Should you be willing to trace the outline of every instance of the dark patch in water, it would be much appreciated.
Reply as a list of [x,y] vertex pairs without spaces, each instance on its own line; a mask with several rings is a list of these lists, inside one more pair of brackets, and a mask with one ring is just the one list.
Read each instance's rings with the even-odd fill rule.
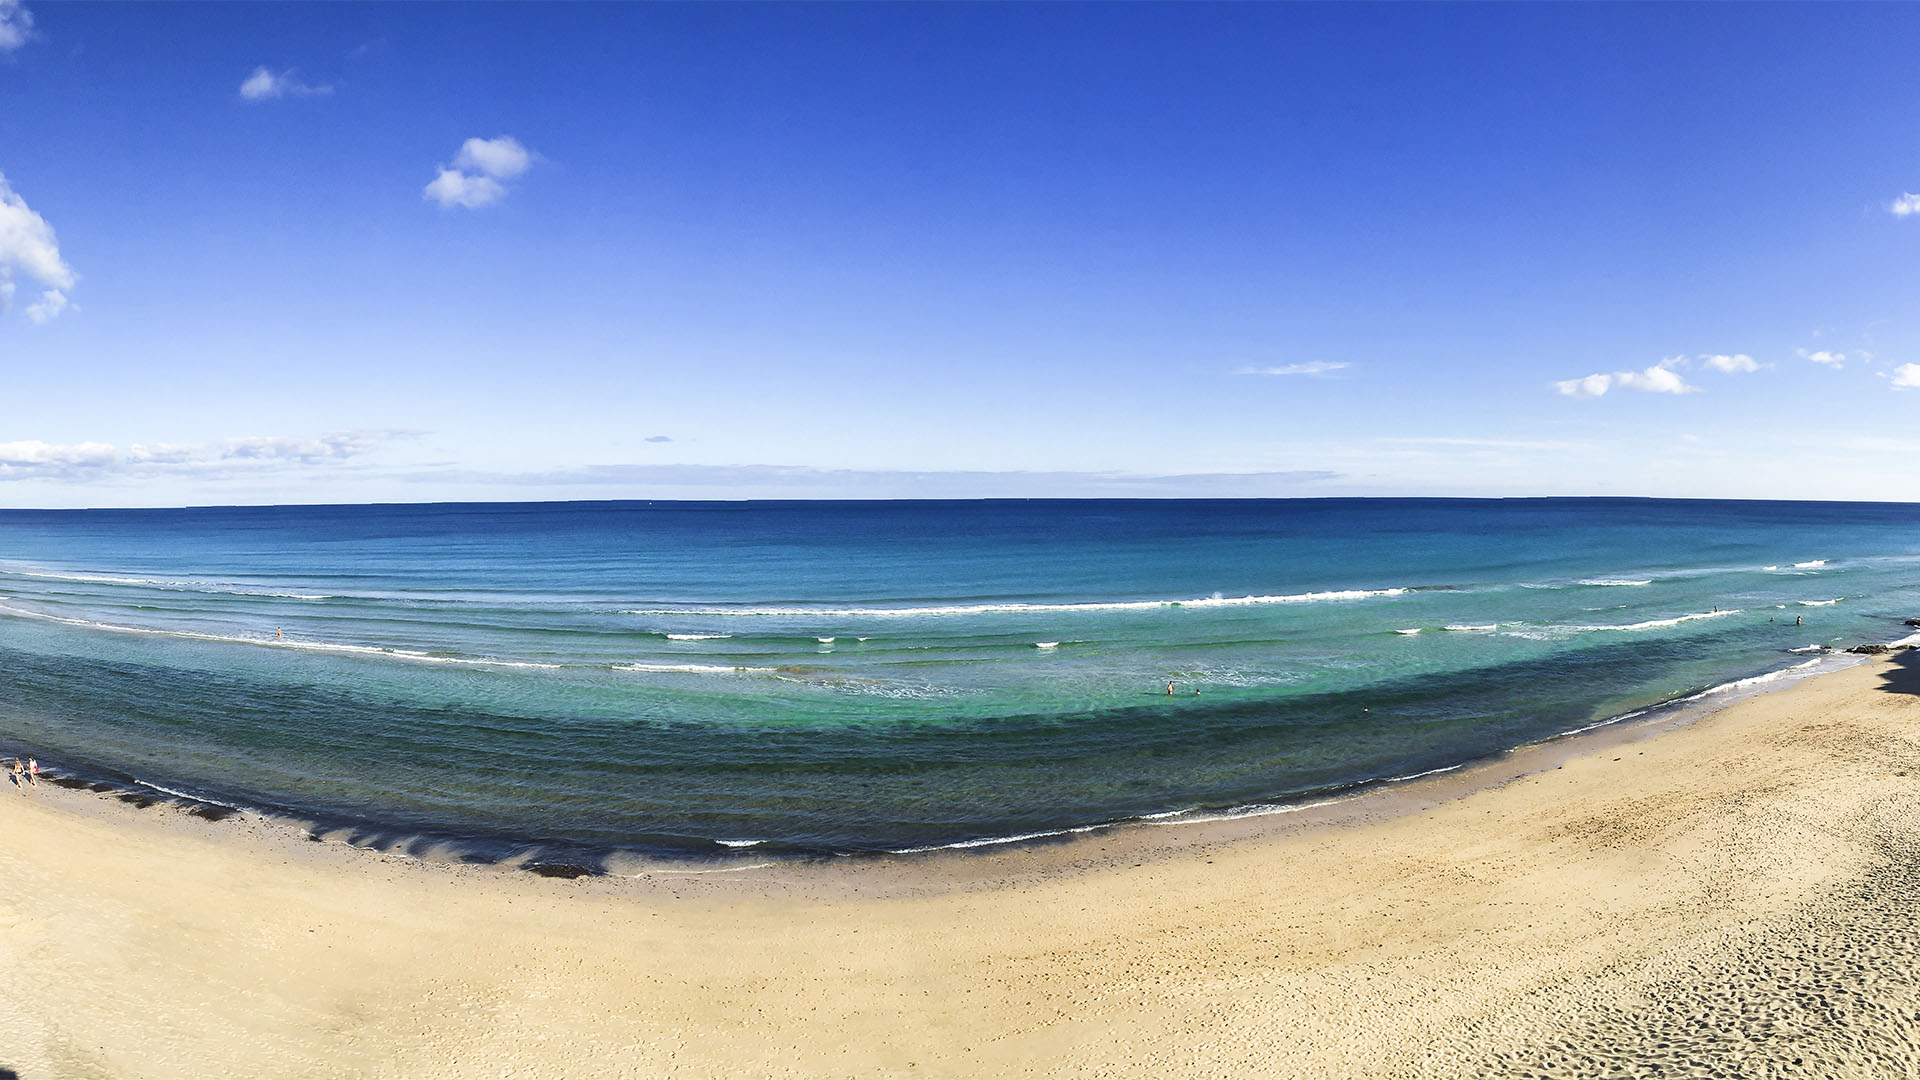
[[89,791],[99,792],[109,792],[114,790],[114,786],[108,783],[95,781],[84,785]]
[[89,789],[92,785],[87,781],[71,777],[49,777],[45,777],[51,784],[70,789]]
[[586,876],[592,876],[595,872],[587,868],[571,864],[530,864],[524,868],[538,876],[571,880]]
[[119,801],[129,803],[141,809],[145,809],[154,805],[158,801],[152,797],[130,792],[122,792],[116,796]]
[[237,812],[230,807],[203,804],[199,804],[187,809],[190,815],[202,818],[211,821],[220,821],[232,816]]
[[475,853],[470,853],[460,856],[460,862],[477,865],[496,865],[500,860],[490,855]]

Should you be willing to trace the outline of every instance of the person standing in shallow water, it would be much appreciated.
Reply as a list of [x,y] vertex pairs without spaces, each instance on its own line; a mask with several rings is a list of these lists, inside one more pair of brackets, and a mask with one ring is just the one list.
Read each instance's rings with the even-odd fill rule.
[[1166,685],[1166,692],[1167,696],[1174,696],[1174,685],[1173,681],[1169,680]]

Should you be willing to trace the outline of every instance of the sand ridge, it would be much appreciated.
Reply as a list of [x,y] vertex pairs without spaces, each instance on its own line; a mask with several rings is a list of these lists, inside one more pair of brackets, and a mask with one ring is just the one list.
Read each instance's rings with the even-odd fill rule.
[[0,798],[0,1065],[26,1077],[904,1076],[1033,1075],[1168,1076],[1749,1075],[1913,1076],[1918,934],[1908,926],[1920,854],[1920,680],[1910,652],[1765,695],[1643,741],[1618,741],[1483,790],[1313,828],[1277,819],[1188,835],[1096,833],[1078,842],[991,853],[617,882],[436,865],[323,843],[243,817],[212,823],[63,790]]

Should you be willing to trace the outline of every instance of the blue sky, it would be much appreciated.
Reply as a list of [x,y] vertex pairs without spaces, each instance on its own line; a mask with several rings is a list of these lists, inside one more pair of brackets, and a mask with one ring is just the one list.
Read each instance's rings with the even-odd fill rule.
[[1920,66],[1920,7],[1888,5],[690,5],[123,5],[0,2],[0,506],[476,499],[1048,495],[1616,495],[1920,499],[1920,211]]

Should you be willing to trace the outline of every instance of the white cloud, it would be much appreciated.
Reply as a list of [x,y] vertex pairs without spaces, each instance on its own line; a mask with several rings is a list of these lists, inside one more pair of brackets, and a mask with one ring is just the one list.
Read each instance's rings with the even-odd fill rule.
[[0,443],[0,475],[6,475],[9,470],[28,469],[47,471],[58,471],[101,466],[117,459],[117,451],[111,444],[88,442],[72,444],[50,444],[36,439]]
[[1612,385],[1613,379],[1610,375],[1596,373],[1579,379],[1565,380],[1554,383],[1556,391],[1564,396],[1589,397],[1597,397],[1605,394]]
[[1920,389],[1920,364],[1912,363],[1906,363],[1893,368],[1891,386],[1897,389]]
[[1611,374],[1598,373],[1577,379],[1558,381],[1553,384],[1557,393],[1567,396],[1596,398],[1605,394],[1611,389],[1631,390],[1652,393],[1684,394],[1698,391],[1670,368],[1682,361],[1681,357],[1665,358],[1661,363],[1639,371],[1616,372]]
[[1245,375],[1274,376],[1319,375],[1347,368],[1349,364],[1345,362],[1312,361],[1295,364],[1263,368],[1257,367],[1248,367],[1240,369],[1236,374]]
[[1890,204],[1888,209],[1896,216],[1904,217],[1920,212],[1920,194],[1910,193],[1905,193]]
[[458,206],[475,209],[491,205],[501,200],[506,194],[506,188],[491,177],[470,175],[451,169],[441,169],[436,179],[428,184],[424,190],[425,196],[434,200],[444,207]]
[[1837,369],[1843,367],[1846,357],[1844,353],[1823,350],[1810,352],[1802,348],[1797,354],[1811,362]]
[[1617,372],[1614,377],[1615,385],[1621,388],[1656,393],[1682,394],[1697,391],[1696,387],[1686,384],[1683,378],[1667,367],[1657,365],[1638,372]]
[[0,0],[0,53],[9,52],[22,46],[30,35],[33,24],[32,15],[19,0]]
[[532,163],[532,154],[513,137],[504,135],[491,139],[470,138],[464,142],[454,164],[456,168],[481,172],[499,179],[509,179],[524,173]]
[[1758,370],[1759,366],[1750,355],[1742,354],[1719,354],[1703,356],[1698,358],[1709,367],[1724,373],[1750,373]]
[[8,308],[15,293],[15,275],[36,281],[44,287],[39,297],[26,310],[27,316],[36,323],[43,323],[57,315],[68,303],[67,293],[75,286],[76,274],[60,255],[53,228],[11,189],[4,175],[0,173],[0,312]]
[[44,324],[59,315],[70,304],[67,296],[58,289],[49,289],[42,292],[40,298],[26,306],[24,313],[28,319],[37,325]]
[[221,457],[229,459],[274,460],[308,462],[351,457],[371,452],[384,441],[382,434],[362,431],[348,431],[327,434],[315,439],[303,439],[284,437],[251,437],[228,440],[222,447]]
[[324,96],[332,93],[333,86],[308,84],[299,78],[297,72],[291,69],[276,73],[264,66],[259,66],[244,80],[239,89],[240,96],[247,101],[262,101],[291,96],[302,97]]
[[451,168],[439,166],[436,178],[423,189],[424,197],[437,202],[443,207],[461,207],[475,209],[497,204],[509,191],[502,181],[524,174],[537,157],[511,136],[502,135],[492,139],[470,138],[464,142]]

